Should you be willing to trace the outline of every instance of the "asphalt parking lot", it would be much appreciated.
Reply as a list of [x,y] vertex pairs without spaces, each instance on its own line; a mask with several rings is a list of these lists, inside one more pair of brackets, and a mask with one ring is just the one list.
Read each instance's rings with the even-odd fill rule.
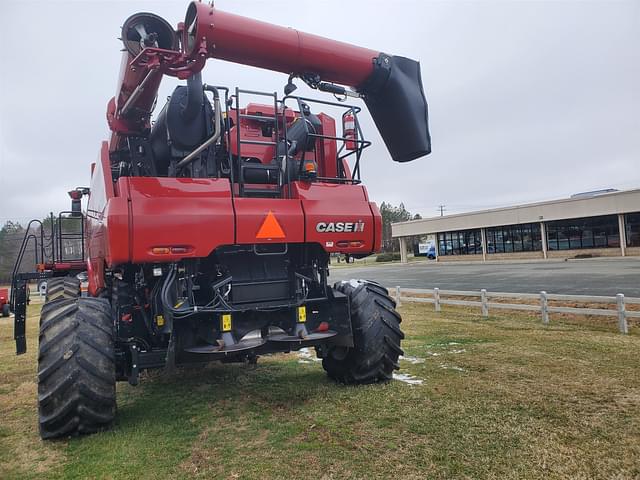
[[640,297],[640,258],[604,258],[561,261],[559,260],[499,263],[438,263],[434,261],[423,261],[405,264],[400,263],[360,266],[338,267],[331,270],[331,280],[336,281],[357,278],[371,279],[390,287],[397,286],[409,288],[435,288],[457,290],[478,290],[484,288],[489,291],[502,292],[535,293],[544,290],[548,293],[592,295],[614,295],[621,292],[626,296]]

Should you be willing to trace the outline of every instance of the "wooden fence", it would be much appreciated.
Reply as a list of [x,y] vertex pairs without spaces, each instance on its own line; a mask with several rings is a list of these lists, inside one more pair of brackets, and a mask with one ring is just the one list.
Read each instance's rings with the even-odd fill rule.
[[[490,309],[499,309],[529,311],[539,312],[543,323],[548,325],[551,313],[560,313],[580,315],[612,316],[618,318],[618,326],[620,333],[628,334],[628,325],[627,318],[640,318],[640,311],[627,311],[624,304],[640,304],[640,298],[634,297],[625,297],[622,293],[615,296],[594,296],[549,294],[543,291],[538,294],[498,292],[489,292],[484,289],[475,291],[441,290],[437,288],[431,289],[416,289],[402,288],[398,286],[395,290],[395,299],[398,305],[403,301],[412,302],[433,303],[436,311],[441,311],[441,305],[477,306],[481,308],[482,317],[488,317]],[[614,305],[616,309],[596,308],[583,308],[549,305],[549,301],[569,302],[586,304],[595,303],[606,305]],[[536,304],[510,303],[490,301],[494,299],[512,299],[532,301]],[[449,298],[441,298],[444,297],[478,297],[480,300],[472,300]]]

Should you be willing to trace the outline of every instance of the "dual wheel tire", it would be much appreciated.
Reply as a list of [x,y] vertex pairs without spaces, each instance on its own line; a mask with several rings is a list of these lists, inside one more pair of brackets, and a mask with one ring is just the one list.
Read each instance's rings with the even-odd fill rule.
[[40,435],[46,439],[96,432],[110,426],[115,416],[116,408],[116,390],[114,334],[109,301],[102,298],[80,297],[79,290],[71,288],[75,281],[70,277],[65,277],[60,289],[56,278],[48,285],[47,300],[42,309],[39,342],[38,371],[38,400]]
[[404,335],[400,328],[401,316],[395,309],[396,303],[388,294],[387,289],[374,282],[359,280],[335,283],[334,288],[349,298],[354,345],[352,348],[334,347],[329,350],[322,362],[324,368],[330,378],[345,384],[366,384],[392,380],[393,372],[399,368],[398,359],[403,353],[400,345]]
[[54,277],[47,280],[43,289],[40,285],[39,289],[46,291],[45,302],[49,302],[60,298],[67,299],[77,299],[80,295],[80,280],[75,276],[66,276],[64,277]]

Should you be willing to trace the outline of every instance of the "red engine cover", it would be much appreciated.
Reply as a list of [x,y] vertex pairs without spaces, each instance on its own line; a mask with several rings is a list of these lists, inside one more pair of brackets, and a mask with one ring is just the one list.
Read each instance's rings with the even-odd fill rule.
[[103,147],[101,162],[94,166],[87,216],[87,243],[90,292],[95,295],[104,285],[104,266],[112,268],[125,263],[155,263],[170,262],[190,257],[201,258],[207,257],[219,246],[237,244],[284,243],[317,243],[328,252],[367,254],[378,250],[381,242],[381,218],[377,206],[369,201],[366,189],[359,185],[296,181],[291,183],[288,193],[291,198],[232,198],[229,180],[225,178],[217,179],[206,179],[151,177],[121,177],[114,185],[111,179],[106,142]]
[[301,202],[296,199],[280,199],[234,198],[236,221],[236,243],[241,244],[268,243],[303,243],[305,239],[305,222]]
[[342,184],[292,182],[292,195],[301,199],[305,217],[305,241],[319,243],[327,252],[338,252],[355,254],[373,252],[378,248],[381,234],[368,198],[366,190],[363,186]]
[[[132,252],[131,259],[133,263],[174,261],[187,257],[207,257],[217,246],[234,244],[234,215],[228,179],[155,178],[151,177],[132,177],[128,179],[131,204],[131,234]],[[159,250],[166,247],[170,249],[170,253],[154,253],[154,249]]]

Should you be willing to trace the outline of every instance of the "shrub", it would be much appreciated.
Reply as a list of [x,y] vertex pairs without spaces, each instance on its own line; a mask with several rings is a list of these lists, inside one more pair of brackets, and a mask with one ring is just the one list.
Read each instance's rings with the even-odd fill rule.
[[399,252],[394,252],[392,253],[382,253],[378,255],[377,254],[376,262],[386,262],[400,260],[401,256]]

